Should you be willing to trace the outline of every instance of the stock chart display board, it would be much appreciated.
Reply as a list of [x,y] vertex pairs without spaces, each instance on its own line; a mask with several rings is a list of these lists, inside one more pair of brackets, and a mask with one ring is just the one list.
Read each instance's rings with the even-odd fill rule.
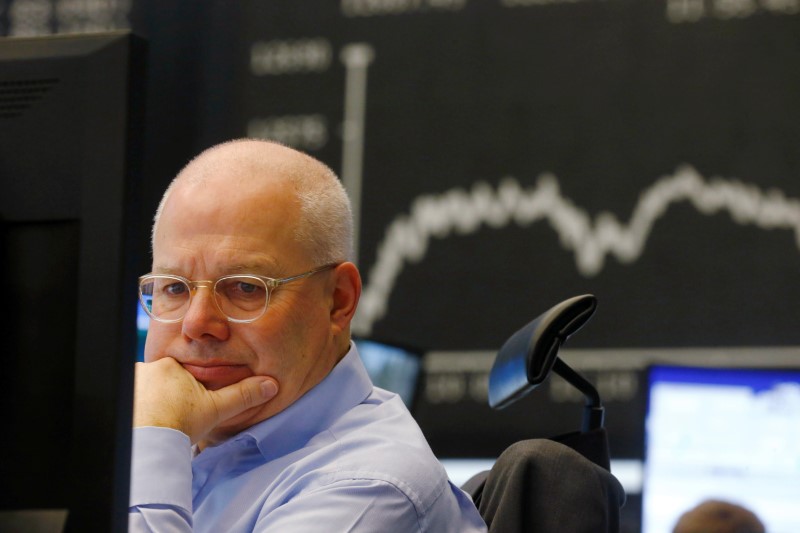
[[560,300],[590,292],[600,300],[595,318],[570,341],[576,366],[585,369],[607,399],[613,451],[632,457],[640,454],[643,417],[642,374],[651,361],[786,366],[800,361],[800,148],[800,0],[317,0],[244,3],[237,23],[233,120],[241,134],[281,140],[326,161],[340,174],[353,199],[358,219],[358,262],[364,276],[364,292],[354,329],[357,334],[408,344],[432,352],[416,413],[434,446],[444,453],[490,454],[497,450],[497,435],[549,434],[562,430],[581,400],[557,383],[514,412],[494,414],[485,405],[486,376],[494,352],[513,332]]
[[580,346],[597,348],[797,345],[800,275],[800,0],[481,0],[277,0],[245,3],[238,28],[236,116],[240,132],[281,140],[327,161],[342,177],[359,211],[358,260],[366,281],[356,332],[436,350],[493,349],[521,325],[560,300],[586,292],[597,295],[600,307],[591,328],[574,339]]

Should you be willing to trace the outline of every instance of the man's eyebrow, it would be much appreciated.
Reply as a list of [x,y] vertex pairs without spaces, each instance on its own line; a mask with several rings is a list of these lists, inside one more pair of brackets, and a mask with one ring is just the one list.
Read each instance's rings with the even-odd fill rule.
[[[281,267],[275,262],[269,261],[254,261],[252,262],[238,263],[227,266],[223,269],[220,269],[219,275],[238,274],[255,274],[269,276],[277,276],[281,275],[282,271]],[[160,266],[153,266],[152,273],[159,274],[186,276],[182,270],[172,267],[158,265]]]
[[247,263],[239,263],[226,267],[225,272],[233,274],[244,274],[275,275],[281,271],[279,266],[275,263],[271,262],[249,262]]
[[170,267],[158,266],[154,266],[152,269],[152,273],[157,274],[178,275],[182,275],[180,271],[176,269]]

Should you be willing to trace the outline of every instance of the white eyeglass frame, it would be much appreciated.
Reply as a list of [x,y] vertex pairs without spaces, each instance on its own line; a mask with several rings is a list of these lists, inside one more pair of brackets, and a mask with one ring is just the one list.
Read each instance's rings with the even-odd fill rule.
[[[236,274],[226,275],[214,280],[192,280],[176,274],[165,274],[149,273],[139,277],[138,294],[140,304],[150,318],[162,323],[177,323],[184,319],[190,307],[192,299],[198,288],[205,287],[212,290],[214,304],[227,320],[234,323],[251,323],[259,319],[265,314],[268,307],[272,291],[285,284],[312,276],[317,273],[337,267],[341,263],[330,263],[296,275],[282,278],[274,278],[253,274]],[[267,288],[267,292],[264,305],[260,313],[256,317],[245,319],[237,319],[229,316],[221,307],[216,295],[216,288],[218,283],[231,278],[248,278],[257,279],[263,282]],[[147,306],[142,291],[142,284],[155,279],[173,279],[184,283],[189,289],[189,298],[186,304],[186,309],[181,317],[173,319],[166,319],[155,316]]]

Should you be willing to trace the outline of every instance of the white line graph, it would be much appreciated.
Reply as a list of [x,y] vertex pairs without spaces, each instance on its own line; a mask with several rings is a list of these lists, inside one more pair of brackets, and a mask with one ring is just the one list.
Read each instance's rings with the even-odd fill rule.
[[378,248],[376,261],[369,271],[353,326],[354,333],[366,336],[371,332],[373,324],[386,314],[389,297],[397,279],[406,264],[420,262],[425,256],[432,239],[441,239],[454,235],[468,235],[476,232],[483,226],[498,229],[514,224],[525,226],[541,221],[547,221],[559,237],[562,248],[574,253],[577,272],[586,277],[593,277],[602,271],[607,255],[612,255],[622,263],[632,263],[640,257],[656,221],[665,215],[671,204],[687,202],[702,214],[709,216],[726,211],[736,224],[755,226],[763,230],[780,229],[793,230],[800,250],[800,199],[789,198],[778,189],[765,190],[738,180],[715,177],[705,179],[690,165],[681,165],[673,175],[664,176],[642,192],[627,224],[620,222],[614,214],[602,211],[592,220],[586,211],[561,194],[558,181],[553,174],[541,174],[535,186],[524,188],[512,177],[504,178],[496,189],[485,182],[476,182],[470,190],[455,188],[440,194],[422,195],[415,199],[408,214],[399,215],[390,223]]

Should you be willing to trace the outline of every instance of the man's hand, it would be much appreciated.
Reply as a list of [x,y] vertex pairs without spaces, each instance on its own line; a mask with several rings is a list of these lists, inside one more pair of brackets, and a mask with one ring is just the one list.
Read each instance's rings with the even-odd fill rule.
[[267,402],[277,394],[277,383],[272,379],[262,376],[254,376],[215,391],[208,390],[200,383],[173,358],[165,357],[152,363],[136,363],[135,382],[133,427],[152,426],[168,427],[179,430],[189,436],[193,444],[201,440],[220,423],[248,409]]

